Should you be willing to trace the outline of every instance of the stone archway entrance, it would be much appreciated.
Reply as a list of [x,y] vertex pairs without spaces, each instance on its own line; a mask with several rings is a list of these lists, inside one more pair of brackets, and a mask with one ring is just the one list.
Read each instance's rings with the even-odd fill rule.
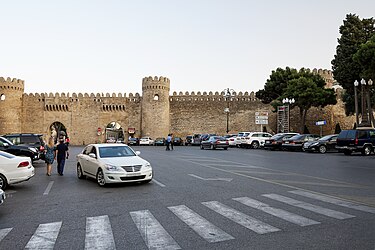
[[123,129],[119,123],[113,121],[106,126],[105,131],[105,141],[108,142],[112,143],[115,142],[124,142],[125,140],[124,130]]
[[56,121],[49,126],[49,131],[48,131],[51,136],[54,137],[54,142],[57,143],[58,138],[61,136],[68,137],[67,129],[66,128],[64,124],[60,122]]

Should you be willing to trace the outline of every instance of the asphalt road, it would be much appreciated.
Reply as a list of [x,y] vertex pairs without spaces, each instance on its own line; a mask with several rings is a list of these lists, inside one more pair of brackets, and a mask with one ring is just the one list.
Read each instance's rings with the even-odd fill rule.
[[64,176],[57,175],[55,162],[53,176],[46,176],[44,162],[35,162],[36,174],[30,181],[8,187],[5,203],[0,206],[0,249],[36,249],[41,246],[47,249],[209,249],[375,249],[375,154],[365,158],[360,155],[347,156],[336,153],[321,154],[297,152],[284,152],[246,149],[212,150],[201,150],[197,147],[180,146],[173,151],[165,151],[164,147],[133,147],[141,152],[141,156],[151,162],[154,170],[154,180],[148,184],[123,184],[100,188],[93,179],[79,180],[76,176],[76,156],[82,147],[72,147],[66,165]]

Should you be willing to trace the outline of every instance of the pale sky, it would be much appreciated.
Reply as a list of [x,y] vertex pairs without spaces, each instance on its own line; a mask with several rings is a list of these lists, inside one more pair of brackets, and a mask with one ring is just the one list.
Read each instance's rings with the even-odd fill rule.
[[171,94],[175,91],[221,91],[229,87],[238,92],[255,91],[262,89],[272,70],[281,67],[331,69],[331,62],[336,51],[339,28],[348,13],[354,13],[363,18],[373,17],[375,13],[375,0],[330,0],[303,1],[299,0],[269,1],[235,0],[128,0],[66,0],[62,1],[34,0],[0,0],[0,76],[25,80],[25,93],[141,93],[142,78],[149,76],[167,76],[171,82]]

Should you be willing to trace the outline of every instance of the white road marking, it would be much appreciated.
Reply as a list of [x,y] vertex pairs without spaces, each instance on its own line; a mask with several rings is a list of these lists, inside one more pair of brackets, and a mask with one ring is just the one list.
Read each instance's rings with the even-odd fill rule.
[[51,189],[53,184],[54,184],[54,181],[50,181],[46,189],[43,194],[44,195],[48,195]]
[[288,191],[291,193],[303,196],[314,199],[333,204],[349,208],[366,212],[373,213],[375,214],[375,208],[346,201],[335,198],[313,193],[300,190],[296,190],[294,191]]
[[162,187],[166,187],[167,186],[162,183],[158,181],[153,178],[152,181],[153,182],[158,185]]
[[297,207],[314,212],[320,214],[330,217],[338,219],[346,219],[355,217],[355,216],[337,211],[329,209],[319,206],[304,202],[300,201],[287,197],[275,194],[264,194],[262,196],[288,204]]
[[315,221],[299,215],[280,209],[272,207],[267,204],[261,202],[247,197],[242,197],[238,198],[233,198],[233,200],[235,200],[247,206],[257,209],[274,216],[290,222],[301,226],[307,226],[311,225],[320,224],[320,222]]
[[205,178],[192,174],[188,174],[188,175],[196,178],[199,179],[207,181],[225,181],[229,182],[233,179],[231,178]]
[[63,222],[53,222],[55,223],[40,224],[35,232],[27,244],[25,248],[26,249],[53,249],[60,230],[62,223]]
[[190,227],[199,235],[207,241],[211,243],[224,241],[234,239],[233,237],[217,227],[184,205],[168,207],[171,211],[185,223]]
[[277,228],[256,219],[240,212],[221,203],[216,201],[211,201],[209,202],[203,202],[202,204],[216,212],[241,225],[259,234],[263,234],[273,232],[279,231],[281,230]]
[[112,250],[116,249],[113,235],[108,215],[103,215],[105,216],[89,217],[86,218],[86,230],[85,245],[85,249],[105,249]]
[[148,248],[154,250],[159,250],[157,249],[163,250],[167,249],[168,250],[181,249],[181,248],[162,226],[154,217],[149,210],[141,210],[139,211],[130,212],[130,214],[141,235],[145,242]]
[[4,240],[5,236],[14,228],[7,228],[3,229],[0,229],[0,243],[2,240],[3,238]]

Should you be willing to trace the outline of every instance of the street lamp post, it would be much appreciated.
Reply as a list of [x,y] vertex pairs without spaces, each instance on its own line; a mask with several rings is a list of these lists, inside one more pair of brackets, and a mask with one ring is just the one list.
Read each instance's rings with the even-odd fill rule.
[[287,111],[284,111],[284,116],[288,115],[287,116],[287,122],[288,120],[287,131],[289,134],[290,130],[290,105],[294,104],[295,103],[295,99],[293,98],[284,98],[282,101],[285,106],[286,103]]
[[228,88],[224,90],[224,96],[227,106],[224,110],[224,113],[226,113],[226,132],[228,135],[229,131],[229,112],[230,114],[229,105],[229,101],[230,101],[232,96],[234,95],[234,90],[232,89]]
[[[375,122],[374,119],[371,106],[370,97],[370,92],[369,88],[373,85],[373,82],[370,78],[367,82],[362,78],[360,82],[360,83],[356,80],[355,79],[354,85],[355,105],[356,119],[357,127],[362,127],[373,126]],[[359,120],[358,101],[357,88],[360,84],[361,86],[361,121],[359,124]]]

